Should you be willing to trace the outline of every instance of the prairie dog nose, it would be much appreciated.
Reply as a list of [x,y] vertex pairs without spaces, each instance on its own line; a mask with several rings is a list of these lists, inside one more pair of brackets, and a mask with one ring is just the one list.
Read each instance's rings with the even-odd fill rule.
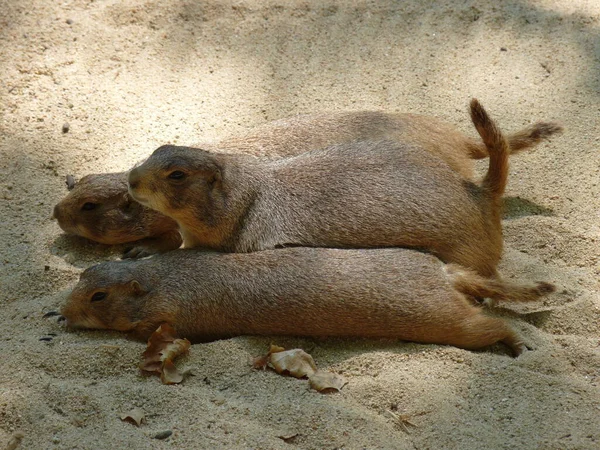
[[128,178],[128,185],[130,189],[135,189],[138,185],[140,180],[139,171],[137,168],[133,168],[129,173]]

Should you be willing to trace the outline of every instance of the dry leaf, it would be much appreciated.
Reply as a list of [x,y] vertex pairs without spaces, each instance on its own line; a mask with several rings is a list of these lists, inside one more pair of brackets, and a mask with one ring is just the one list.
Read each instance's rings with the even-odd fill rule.
[[176,357],[188,351],[191,345],[190,341],[186,339],[180,339],[176,337],[175,331],[170,325],[165,323],[160,326],[152,335],[148,341],[148,345],[143,354],[144,360],[141,366],[142,370],[148,372],[155,372],[160,374],[161,380],[164,384],[175,384],[179,383],[183,380],[183,376],[176,368],[173,361]]
[[311,387],[316,390],[323,393],[327,393],[336,391],[340,391],[347,382],[345,378],[340,375],[335,373],[319,370],[309,377],[309,382]]
[[252,367],[258,370],[265,370],[270,361],[270,358],[273,353],[283,352],[285,349],[281,347],[271,344],[269,351],[266,355],[258,357],[253,360]]
[[270,346],[269,353],[267,354],[271,355],[271,354],[285,351],[285,348],[272,344]]
[[163,364],[161,376],[161,381],[165,384],[177,384],[183,382],[183,374],[178,371],[171,359],[166,359]]
[[258,357],[255,358],[252,363],[252,367],[257,370],[265,370],[269,362],[270,357],[270,353],[266,355]]
[[253,360],[253,368],[263,370],[268,366],[272,368],[280,374],[285,373],[298,378],[308,377],[310,385],[313,389],[323,393],[327,393],[336,391],[340,391],[347,382],[343,376],[334,373],[318,370],[315,362],[311,355],[300,349],[286,350],[283,348],[271,344],[268,354],[264,356],[258,357]]
[[138,426],[143,422],[145,422],[145,415],[143,411],[139,408],[135,408],[129,412],[120,414],[120,418],[121,420],[126,421],[133,423]]
[[270,366],[274,368],[279,373],[288,373],[297,378],[309,377],[317,371],[316,365],[312,357],[301,349],[292,349],[294,350],[282,351],[270,354]]

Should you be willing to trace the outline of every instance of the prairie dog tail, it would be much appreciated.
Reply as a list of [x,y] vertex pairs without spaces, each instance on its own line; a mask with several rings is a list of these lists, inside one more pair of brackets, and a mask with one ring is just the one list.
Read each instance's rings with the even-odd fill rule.
[[481,185],[489,194],[493,200],[499,200],[503,194],[505,189],[508,177],[508,169],[509,165],[508,160],[510,150],[508,142],[482,106],[476,99],[472,99],[470,105],[470,112],[472,121],[484,143],[489,153],[490,157],[488,171]]
[[531,302],[539,300],[542,297],[555,291],[555,286],[546,282],[538,282],[533,285],[524,285],[511,283],[503,281],[497,278],[489,278],[483,277],[470,270],[454,264],[448,264],[446,267],[447,272],[455,288],[462,293],[475,297],[482,298],[490,298],[494,300],[502,300],[512,302]]
[[[556,134],[562,133],[563,127],[559,123],[553,122],[538,122],[506,137],[510,150],[511,156],[534,146]],[[487,147],[480,143],[474,143],[468,147],[471,159],[483,159],[488,157],[489,153]]]

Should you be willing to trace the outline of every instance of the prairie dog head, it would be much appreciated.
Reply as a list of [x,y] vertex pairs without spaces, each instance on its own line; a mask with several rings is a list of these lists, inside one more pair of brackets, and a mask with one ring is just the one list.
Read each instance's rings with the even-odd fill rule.
[[163,233],[176,227],[175,223],[153,211],[149,210],[133,200],[127,191],[127,174],[123,173],[90,174],[76,182],[66,197],[54,207],[53,217],[58,220],[59,225],[66,233],[78,235],[100,243],[109,244],[120,244],[134,241]]
[[148,291],[135,277],[131,266],[134,262],[113,261],[96,265],[84,271],[81,275],[79,281],[70,294],[66,302],[61,309],[61,314],[65,317],[67,326],[75,328],[108,329],[122,331],[134,330],[141,320],[142,309],[144,302],[144,298]]
[[128,178],[128,187],[130,195],[137,201],[144,205],[156,210],[179,221],[189,216],[191,209],[199,216],[210,217],[209,212],[213,205],[216,191],[221,188],[222,175],[221,168],[213,155],[209,151],[188,147],[165,145],[160,147],[144,162],[130,171]]

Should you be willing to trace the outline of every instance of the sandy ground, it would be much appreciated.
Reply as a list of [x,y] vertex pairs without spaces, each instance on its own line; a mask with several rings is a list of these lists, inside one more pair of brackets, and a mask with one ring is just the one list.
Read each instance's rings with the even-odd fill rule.
[[[278,1],[0,0],[0,285],[0,450],[17,431],[24,435],[20,449],[248,448],[600,449],[600,297],[598,293],[600,221],[599,172],[600,2],[593,0],[420,1]],[[143,378],[137,368],[144,346],[117,333],[67,332],[43,313],[58,307],[84,267],[119,256],[121,250],[65,236],[50,218],[52,206],[65,194],[64,175],[124,170],[163,143],[189,143],[232,135],[277,118],[317,111],[371,109],[424,113],[442,117],[472,134],[465,107],[471,97],[478,97],[505,130],[515,130],[535,120],[561,120],[567,132],[530,153],[513,158],[505,221],[506,250],[501,269],[506,278],[552,281],[559,291],[540,304],[498,310],[524,337],[533,350],[514,360],[500,346],[478,353],[440,346],[375,341],[239,338],[195,346],[181,364],[196,373],[179,386],[162,386],[157,378]],[[264,352],[270,342],[309,350],[320,367],[341,373],[350,381],[339,395],[322,395],[309,390],[306,382],[249,369],[248,359]],[[138,428],[119,419],[118,415],[135,407],[144,409],[148,422]],[[389,412],[408,417],[407,432]],[[154,439],[158,431],[173,431],[166,440]]]

